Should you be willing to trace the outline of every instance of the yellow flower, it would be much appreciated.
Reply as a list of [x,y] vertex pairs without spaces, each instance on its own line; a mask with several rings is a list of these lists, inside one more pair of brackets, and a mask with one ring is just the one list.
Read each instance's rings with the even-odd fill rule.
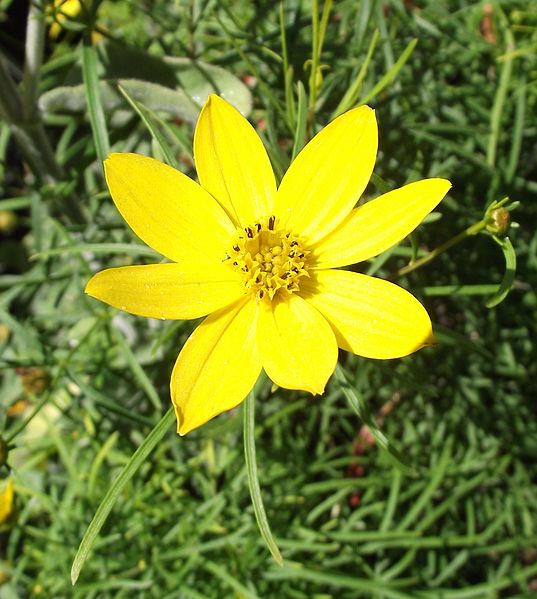
[[5,484],[3,488],[0,488],[0,525],[6,523],[10,518],[13,513],[13,501],[14,495],[13,486],[13,482],[10,478]]
[[[49,31],[49,38],[53,40],[57,39],[64,28],[64,24],[70,20],[75,20],[84,8],[84,4],[83,0],[53,0],[52,7],[52,13],[54,16],[54,21],[51,25]],[[92,42],[97,43],[103,39],[103,35],[96,31],[92,30],[91,35]]]
[[64,23],[69,19],[75,18],[80,13],[82,8],[81,5],[80,0],[54,0],[53,7],[56,21],[51,24],[49,31],[49,37],[52,39],[56,39],[62,30]]
[[86,293],[117,308],[141,316],[165,319],[192,319],[207,316],[189,338],[178,356],[171,378],[171,395],[178,421],[178,432],[183,435],[243,401],[263,369],[276,385],[321,395],[337,363],[338,347],[362,356],[385,359],[404,356],[435,342],[430,320],[423,306],[407,291],[387,281],[338,268],[379,255],[408,235],[441,200],[450,188],[450,182],[438,178],[414,182],[354,208],[369,181],[376,158],[378,133],[374,111],[365,105],[341,115],[317,134],[293,161],[278,189],[267,153],[254,129],[233,106],[212,94],[201,111],[194,135],[194,156],[200,183],[153,159],[135,154],[112,154],[105,162],[106,180],[117,208],[137,235],[173,263],[113,268],[97,273],[87,284]]

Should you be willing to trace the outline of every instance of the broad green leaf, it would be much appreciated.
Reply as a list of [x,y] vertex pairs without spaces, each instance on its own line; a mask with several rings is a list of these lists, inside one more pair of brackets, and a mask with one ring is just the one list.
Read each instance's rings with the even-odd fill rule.
[[[142,104],[149,110],[163,114],[171,119],[181,119],[192,123],[196,121],[201,107],[210,93],[218,93],[232,104],[245,116],[251,112],[252,100],[250,91],[240,80],[223,68],[184,58],[165,57],[156,61],[153,57],[151,65],[155,65],[154,73],[145,73],[143,69],[131,76],[129,70],[124,67],[122,75],[117,64],[114,69],[99,74],[96,65],[89,65],[100,78],[98,85],[95,81],[91,84],[92,98],[98,97],[104,111],[120,122],[128,106],[124,98],[117,89],[118,84],[126,91],[131,99]],[[84,113],[89,105],[86,95],[86,86],[76,81],[74,85],[60,86],[43,93],[39,101],[39,105],[44,114],[69,113]]]

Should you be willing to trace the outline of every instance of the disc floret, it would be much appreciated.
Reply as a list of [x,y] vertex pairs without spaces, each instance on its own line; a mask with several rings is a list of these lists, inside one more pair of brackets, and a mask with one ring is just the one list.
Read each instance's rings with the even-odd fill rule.
[[272,299],[280,289],[290,294],[299,290],[299,279],[304,276],[309,276],[307,260],[310,251],[304,249],[302,240],[292,233],[278,226],[278,220],[274,215],[268,218],[239,230],[230,250],[227,254],[225,260],[230,262],[231,266],[242,274],[246,291],[252,293],[258,301]]

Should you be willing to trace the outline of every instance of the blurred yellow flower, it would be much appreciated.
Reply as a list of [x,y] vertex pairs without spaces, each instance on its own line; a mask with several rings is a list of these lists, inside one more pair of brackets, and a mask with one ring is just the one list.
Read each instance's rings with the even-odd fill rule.
[[14,494],[13,483],[14,482],[9,478],[2,488],[2,483],[0,483],[0,526],[5,523],[9,520],[13,513]]
[[62,30],[63,23],[70,18],[76,17],[81,12],[81,5],[80,0],[53,0],[55,20],[50,27],[49,32],[49,37],[53,39],[57,38]]
[[387,281],[339,268],[379,255],[408,235],[441,200],[450,188],[449,181],[435,178],[408,184],[355,208],[371,176],[377,152],[378,133],[374,111],[365,105],[341,115],[317,134],[297,156],[277,189],[269,157],[254,129],[233,106],[212,94],[201,111],[194,136],[194,155],[200,185],[174,169],[151,158],[134,154],[112,154],[105,162],[105,175],[113,200],[125,220],[143,241],[173,263],[112,268],[98,273],[88,282],[86,293],[117,308],[141,316],[164,319],[192,319],[207,316],[189,338],[178,356],[171,378],[171,395],[178,421],[178,433],[185,434],[219,414],[238,405],[251,390],[262,368],[277,386],[321,394],[337,363],[338,347],[362,356],[385,359],[404,356],[435,342],[430,320],[424,308],[410,293]]
[[[52,40],[56,40],[64,28],[64,23],[70,19],[75,19],[81,12],[83,8],[83,0],[53,0],[52,14],[54,15],[54,20],[49,29],[49,36]],[[91,31],[91,38],[93,43],[97,43],[103,39],[103,35],[96,31]]]

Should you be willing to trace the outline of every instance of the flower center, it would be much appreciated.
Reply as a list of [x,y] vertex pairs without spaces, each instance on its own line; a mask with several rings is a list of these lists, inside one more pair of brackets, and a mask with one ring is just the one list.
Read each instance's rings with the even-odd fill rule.
[[291,294],[299,289],[299,279],[303,276],[308,276],[307,256],[311,253],[303,248],[300,238],[285,230],[279,228],[276,217],[270,216],[267,220],[256,223],[239,231],[225,260],[229,260],[233,268],[243,275],[246,290],[254,294],[259,301],[265,298],[272,300],[279,288]]

